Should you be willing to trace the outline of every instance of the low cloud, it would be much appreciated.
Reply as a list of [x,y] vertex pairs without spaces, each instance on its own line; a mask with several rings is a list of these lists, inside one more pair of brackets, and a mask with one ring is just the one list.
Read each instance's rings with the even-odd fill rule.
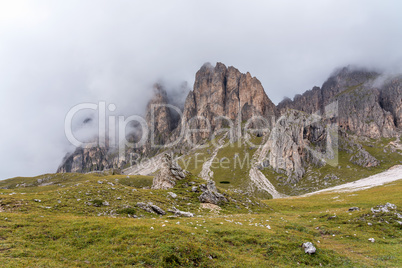
[[115,104],[117,109],[110,115],[123,115],[142,114],[152,93],[152,86],[155,82],[164,81],[170,85],[180,85],[184,80],[192,87],[196,71],[206,62],[221,62],[231,65],[260,79],[269,97],[277,104],[285,96],[291,96],[322,84],[334,68],[351,64],[384,70],[388,72],[401,72],[402,52],[402,31],[401,2],[397,1],[270,1],[203,1],[195,3],[191,1],[152,1],[145,3],[134,1],[24,1],[17,0],[0,2],[0,106],[2,128],[0,139],[0,160],[2,164],[0,179],[16,176],[31,176],[55,171],[65,153],[72,149],[64,134],[64,118],[71,107],[84,102],[98,103],[102,101]]

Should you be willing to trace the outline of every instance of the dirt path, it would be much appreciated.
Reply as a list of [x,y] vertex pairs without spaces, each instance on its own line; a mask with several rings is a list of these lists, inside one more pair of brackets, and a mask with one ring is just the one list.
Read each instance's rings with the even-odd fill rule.
[[212,163],[216,156],[219,150],[223,147],[224,143],[224,139],[226,138],[227,134],[226,132],[218,142],[219,146],[215,148],[210,159],[203,164],[202,170],[199,175],[202,179],[206,180],[210,180],[213,176],[213,172],[210,168],[212,164]]
[[362,190],[385,184],[391,182],[402,179],[402,165],[398,165],[393,167],[388,170],[378,174],[373,175],[369,177],[352,182],[325,189],[310,193],[303,195],[301,195],[302,197],[325,192],[351,192],[355,191]]

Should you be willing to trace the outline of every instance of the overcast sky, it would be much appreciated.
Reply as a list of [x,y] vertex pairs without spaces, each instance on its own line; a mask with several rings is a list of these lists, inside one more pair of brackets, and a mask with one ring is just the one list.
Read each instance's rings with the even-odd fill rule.
[[122,0],[104,1],[98,0],[78,1],[34,1],[0,0],[0,104],[1,120],[0,143],[0,179],[18,176],[32,176],[44,173],[55,172],[66,152],[71,149],[64,133],[64,118],[71,107],[83,102],[97,103],[101,100],[117,105],[116,114],[137,114],[142,112],[151,94],[150,85],[162,79],[171,85],[180,84],[184,79],[193,87],[195,72],[206,62],[214,64],[218,61],[231,65],[260,79],[268,95],[274,103],[322,84],[335,68],[351,64],[400,72],[402,59],[402,1],[357,1],[327,1],[323,0],[309,1],[146,1]]

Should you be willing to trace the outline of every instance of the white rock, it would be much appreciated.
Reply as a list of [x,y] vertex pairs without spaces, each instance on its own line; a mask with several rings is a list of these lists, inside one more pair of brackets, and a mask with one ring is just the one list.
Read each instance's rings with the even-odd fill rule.
[[315,253],[316,252],[316,248],[314,246],[311,242],[306,242],[302,244],[302,246],[304,249],[306,254],[310,254],[310,255]]
[[172,192],[168,192],[169,195],[173,198],[177,198],[177,194],[176,194]]
[[373,238],[369,238],[368,240],[373,243],[375,242],[375,239]]

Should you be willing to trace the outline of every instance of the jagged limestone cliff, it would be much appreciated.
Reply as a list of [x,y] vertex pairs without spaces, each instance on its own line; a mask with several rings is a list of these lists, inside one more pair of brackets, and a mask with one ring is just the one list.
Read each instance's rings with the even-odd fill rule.
[[[380,83],[381,75],[375,72],[345,68],[338,70],[321,87],[316,87],[300,95],[296,95],[293,100],[287,99],[275,106],[267,96],[259,80],[248,73],[242,73],[234,67],[227,67],[220,62],[213,66],[205,63],[196,74],[193,90],[188,91],[186,98],[171,97],[161,84],[154,84],[154,97],[150,100],[144,117],[150,129],[154,129],[153,136],[149,134],[146,144],[138,148],[126,148],[126,159],[130,153],[135,153],[140,159],[157,155],[161,156],[161,151],[170,152],[174,155],[197,161],[192,155],[206,154],[205,161],[212,164],[215,158],[224,157],[218,161],[235,160],[248,153],[255,154],[255,147],[246,144],[247,135],[262,142],[265,147],[250,158],[260,158],[260,163],[249,170],[238,172],[233,169],[219,172],[215,169],[211,178],[218,182],[231,183],[226,179],[214,178],[226,172],[234,174],[259,174],[258,183],[253,185],[240,184],[246,189],[264,185],[275,186],[265,181],[270,176],[277,176],[273,180],[275,185],[294,185],[302,183],[305,179],[319,181],[327,178],[337,179],[334,173],[328,174],[313,171],[325,166],[327,161],[340,156],[333,150],[341,150],[342,164],[370,168],[383,165],[383,161],[370,151],[364,138],[371,138],[383,142],[380,138],[388,138],[398,135],[402,120],[401,78],[386,79]],[[131,164],[126,160],[121,162],[114,148],[78,148],[72,155],[67,155],[57,172],[84,172],[114,168],[124,168]],[[243,128],[248,119],[259,117],[249,125],[253,127],[268,126],[267,131],[244,135]],[[233,143],[238,140],[242,147],[237,150],[223,149],[225,144]],[[158,164],[156,168],[141,171],[141,167],[129,169],[152,174],[160,169]],[[138,132],[129,135],[129,140],[135,141],[142,132],[138,124]],[[222,141],[218,148],[212,148],[210,142],[217,137]],[[203,169],[194,164],[190,164],[191,171],[196,175]],[[167,148],[156,147],[152,144],[163,145],[177,141],[177,145]],[[209,129],[207,131],[185,134],[190,129]],[[201,144],[207,144],[209,149],[204,151],[196,149]],[[176,104],[178,99],[186,100],[181,105]],[[332,125],[339,127],[339,131],[327,127]],[[332,112],[325,111],[329,107],[335,107]],[[174,104],[178,109],[172,109],[168,104]],[[376,142],[369,142],[370,147]],[[261,172],[256,169],[261,167]]]
[[378,73],[364,70],[355,70],[349,67],[345,67],[336,72],[323,84],[321,88],[315,87],[311,90],[307,91],[301,95],[296,95],[293,100],[287,99],[278,104],[278,108],[282,113],[290,108],[306,112],[311,114],[317,112],[322,113],[325,106],[336,101],[339,108],[337,119],[340,128],[355,134],[372,138],[391,137],[396,135],[398,124],[401,120],[402,113],[401,108],[401,91],[402,79],[394,79],[387,83],[378,85],[377,80],[381,76]]

